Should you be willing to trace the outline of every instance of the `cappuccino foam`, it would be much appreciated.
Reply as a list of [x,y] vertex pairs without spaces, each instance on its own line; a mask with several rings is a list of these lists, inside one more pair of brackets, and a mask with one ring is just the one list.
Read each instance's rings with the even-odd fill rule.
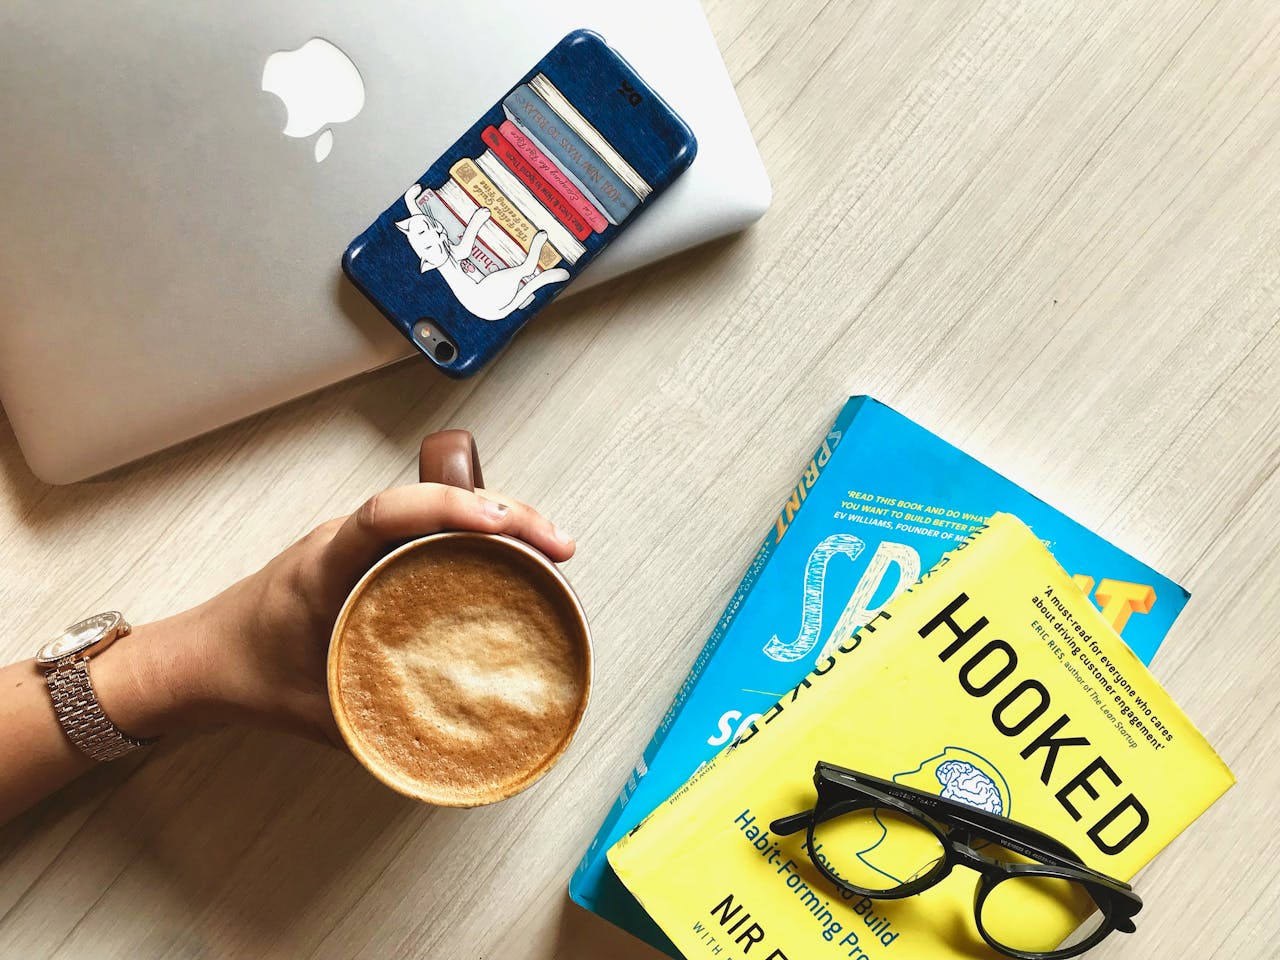
[[435,802],[466,806],[510,795],[541,775],[572,735],[584,705],[588,671],[579,620],[557,581],[532,559],[482,540],[458,538],[428,543],[393,560],[368,582],[348,612],[339,641],[337,674],[338,698],[348,727],[371,763],[414,793]]

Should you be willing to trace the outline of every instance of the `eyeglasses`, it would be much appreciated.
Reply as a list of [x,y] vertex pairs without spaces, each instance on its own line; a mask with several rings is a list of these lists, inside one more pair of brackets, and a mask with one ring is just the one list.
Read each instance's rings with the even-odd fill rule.
[[810,810],[776,820],[769,828],[776,837],[807,831],[806,848],[815,867],[840,890],[872,899],[901,899],[921,893],[945,879],[957,865],[979,872],[973,912],[979,933],[994,950],[1019,960],[1065,960],[1092,948],[1114,930],[1134,932],[1133,918],[1143,904],[1129,885],[1088,868],[1069,847],[1036,829],[974,806],[820,761],[815,768],[816,805]]

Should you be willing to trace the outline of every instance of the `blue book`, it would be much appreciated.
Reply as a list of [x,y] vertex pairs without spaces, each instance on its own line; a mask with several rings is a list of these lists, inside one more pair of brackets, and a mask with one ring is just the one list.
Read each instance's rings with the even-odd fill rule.
[[639,198],[601,156],[584,141],[566,120],[562,118],[527,84],[520,84],[502,101],[505,115],[535,138],[564,171],[587,190],[589,196],[599,202],[612,221],[620,223],[638,206]]
[[790,493],[695,664],[571,880],[570,894],[576,902],[677,958],[681,955],[610,870],[605,852],[814,668],[829,650],[867,622],[895,595],[908,587],[995,512],[1013,513],[1031,527],[1144,663],[1149,662],[1190,596],[1184,589],[902,415],[867,396],[850,399]]

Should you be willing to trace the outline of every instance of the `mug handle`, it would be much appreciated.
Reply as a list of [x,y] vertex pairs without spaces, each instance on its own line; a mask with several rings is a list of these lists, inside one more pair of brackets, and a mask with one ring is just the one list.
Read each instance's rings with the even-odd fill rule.
[[438,483],[473,491],[484,484],[477,447],[472,435],[469,431],[461,429],[449,429],[427,435],[422,441],[419,458],[419,480],[424,483]]

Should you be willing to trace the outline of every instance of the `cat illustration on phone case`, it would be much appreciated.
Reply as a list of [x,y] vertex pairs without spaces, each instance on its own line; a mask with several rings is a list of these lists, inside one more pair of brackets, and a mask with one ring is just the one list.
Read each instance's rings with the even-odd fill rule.
[[458,243],[451,242],[442,224],[421,210],[416,202],[422,191],[420,184],[413,184],[403,197],[410,216],[395,223],[419,258],[421,274],[436,269],[462,306],[478,318],[489,321],[503,320],[514,311],[531,304],[535,293],[547,285],[567,281],[571,277],[566,269],[552,268],[534,276],[543,247],[548,239],[546,231],[538,231],[531,243],[526,256],[520,264],[499,269],[486,275],[463,266],[463,262],[470,256],[478,234],[490,217],[489,208],[481,207],[472,214]]

